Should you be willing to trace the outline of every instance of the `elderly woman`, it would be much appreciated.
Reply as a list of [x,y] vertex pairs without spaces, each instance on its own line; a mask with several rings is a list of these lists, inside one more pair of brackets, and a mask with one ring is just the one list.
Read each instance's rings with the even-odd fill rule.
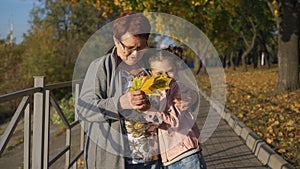
[[[95,60],[91,63],[85,76],[78,103],[78,117],[86,123],[87,136],[85,152],[86,169],[105,169],[140,168],[153,169],[160,168],[160,161],[158,157],[158,152],[154,152],[150,153],[149,148],[151,146],[153,150],[157,150],[156,144],[153,144],[153,137],[149,137],[152,133],[147,131],[147,125],[140,116],[142,111],[148,110],[150,106],[145,93],[139,90],[133,91],[129,91],[131,78],[143,74],[147,74],[143,61],[144,50],[147,46],[147,42],[151,27],[147,18],[142,14],[127,13],[113,22],[113,37],[115,45],[111,53],[101,57]],[[140,133],[136,133],[136,128],[139,128]]]

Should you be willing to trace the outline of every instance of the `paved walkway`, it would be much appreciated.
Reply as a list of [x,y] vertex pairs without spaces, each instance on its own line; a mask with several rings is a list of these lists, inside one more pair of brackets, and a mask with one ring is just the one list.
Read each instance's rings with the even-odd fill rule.
[[[218,169],[247,168],[266,168],[255,156],[240,137],[236,134],[228,124],[222,119],[221,120],[217,128],[209,139],[203,143],[202,147],[204,156],[207,164],[208,169],[212,169],[216,168]],[[23,156],[22,149],[23,144],[20,144],[0,158],[0,168],[11,169],[9,168],[16,169],[22,165]],[[65,138],[64,134],[58,136],[52,133],[50,144],[50,154],[54,154],[62,147],[65,142]],[[201,114],[198,115],[197,120],[198,125],[202,126],[207,116],[210,105],[203,97],[201,103],[200,110]],[[79,148],[79,127],[77,127],[73,130],[72,139],[72,145],[76,148],[72,152],[76,153]],[[64,158],[63,158],[54,163],[51,168],[59,169],[60,168],[64,168]]]
[[[203,154],[205,158],[207,165],[207,169],[222,169],[245,168],[253,168],[257,169],[258,168],[262,168],[266,169],[267,167],[263,166],[263,165],[256,157],[247,146],[244,142],[233,130],[227,123],[225,120],[221,119],[218,126],[214,132],[209,139],[202,144]],[[200,113],[197,118],[197,122],[199,126],[203,126],[204,121],[206,120],[207,116],[210,106],[208,102],[203,98],[201,100]],[[215,119],[220,119],[220,117],[215,117]]]

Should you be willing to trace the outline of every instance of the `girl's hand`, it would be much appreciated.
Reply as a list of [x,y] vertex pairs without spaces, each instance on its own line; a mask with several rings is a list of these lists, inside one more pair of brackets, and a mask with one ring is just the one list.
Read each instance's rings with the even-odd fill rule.
[[175,106],[181,111],[186,111],[190,106],[194,104],[197,99],[197,97],[196,93],[192,91],[187,89],[188,88],[181,88],[181,92],[176,95],[173,102],[174,102]]
[[177,108],[181,111],[185,111],[188,110],[188,109],[191,104],[191,102],[190,97],[186,98],[185,99],[185,100],[178,98],[174,99],[174,103]]

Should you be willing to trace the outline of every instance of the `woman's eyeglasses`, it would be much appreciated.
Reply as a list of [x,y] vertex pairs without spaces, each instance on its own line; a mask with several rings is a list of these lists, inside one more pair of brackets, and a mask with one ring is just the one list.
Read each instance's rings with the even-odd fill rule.
[[121,47],[123,51],[123,52],[132,53],[134,51],[138,51],[144,49],[149,45],[146,43],[146,46],[141,47],[143,46],[131,47],[127,46],[121,41],[119,41]]

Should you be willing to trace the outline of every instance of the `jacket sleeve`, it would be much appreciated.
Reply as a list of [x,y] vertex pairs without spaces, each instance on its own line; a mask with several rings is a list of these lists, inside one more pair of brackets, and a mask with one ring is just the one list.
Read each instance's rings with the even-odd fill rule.
[[111,82],[110,82],[113,76],[112,72],[113,67],[108,67],[112,65],[105,62],[107,58],[103,57],[91,63],[86,74],[81,90],[80,96],[78,100],[77,108],[78,116],[81,120],[92,122],[97,122],[111,120],[116,120],[120,118],[117,107],[118,107],[119,96],[114,96],[110,97],[107,92],[111,86],[110,87]]

